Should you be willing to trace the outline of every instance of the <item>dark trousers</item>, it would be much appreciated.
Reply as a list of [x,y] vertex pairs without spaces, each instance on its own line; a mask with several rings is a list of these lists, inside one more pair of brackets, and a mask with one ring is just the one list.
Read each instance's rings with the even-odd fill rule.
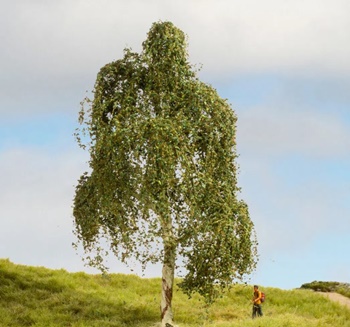
[[253,304],[252,317],[253,318],[255,318],[257,316],[263,316],[262,309],[262,308],[260,304]]

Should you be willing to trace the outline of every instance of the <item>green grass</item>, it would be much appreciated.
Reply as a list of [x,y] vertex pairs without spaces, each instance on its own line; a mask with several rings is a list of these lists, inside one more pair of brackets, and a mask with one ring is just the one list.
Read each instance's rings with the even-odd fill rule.
[[[113,274],[106,276],[81,273],[69,273],[64,270],[51,270],[43,268],[16,265],[7,260],[0,260],[0,326],[17,327],[21,326],[49,327],[53,326],[76,327],[120,327],[124,326],[143,327],[154,327],[159,321],[159,309],[161,282],[159,278],[151,279],[144,279],[131,275]],[[210,308],[206,308],[198,296],[190,299],[175,288],[173,307],[176,324],[181,327],[196,327],[201,326],[214,327],[259,326],[270,327],[274,326],[287,327],[325,327],[350,326],[350,310],[330,301],[313,291],[304,289],[288,291],[272,288],[260,288],[266,292],[266,302],[263,306],[264,317],[251,320],[251,300],[252,286],[236,285]]]

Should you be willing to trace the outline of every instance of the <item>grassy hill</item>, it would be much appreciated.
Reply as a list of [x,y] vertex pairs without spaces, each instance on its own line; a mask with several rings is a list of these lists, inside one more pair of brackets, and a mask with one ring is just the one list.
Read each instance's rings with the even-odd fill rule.
[[[160,279],[143,279],[132,275],[112,274],[107,276],[95,275],[90,275],[83,273],[69,273],[64,270],[52,270],[41,268],[16,265],[7,260],[0,260],[0,326],[11,326],[16,327],[23,326],[48,327],[52,326],[73,327],[120,327],[124,326],[143,327],[155,326],[159,321]],[[179,291],[175,290],[173,304],[176,323],[181,327],[192,327],[205,326],[218,327],[259,326],[269,327],[273,326],[290,327],[325,327],[350,326],[350,311],[312,291],[303,289],[288,291],[272,288],[260,288],[265,291],[267,298],[263,308],[265,317],[251,320],[251,286],[237,285],[210,308],[206,309],[203,302],[197,297],[189,299]]]

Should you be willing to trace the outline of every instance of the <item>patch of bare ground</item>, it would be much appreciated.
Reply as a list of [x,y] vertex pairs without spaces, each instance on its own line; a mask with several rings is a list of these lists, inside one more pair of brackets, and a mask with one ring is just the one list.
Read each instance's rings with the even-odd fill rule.
[[333,292],[325,293],[327,292],[319,292],[317,293],[321,294],[326,297],[333,301],[340,303],[340,304],[346,306],[349,310],[350,308],[350,298],[348,298],[340,294]]

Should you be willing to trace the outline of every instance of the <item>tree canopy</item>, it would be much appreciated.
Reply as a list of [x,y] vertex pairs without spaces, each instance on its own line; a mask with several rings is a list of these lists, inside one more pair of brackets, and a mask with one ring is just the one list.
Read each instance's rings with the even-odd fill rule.
[[[143,44],[142,53],[136,53],[129,49],[125,49],[123,58],[105,65],[97,75],[93,99],[85,101],[80,112],[80,123],[84,126],[77,134],[78,143],[83,147],[88,146],[90,171],[83,174],[79,180],[74,200],[75,231],[87,254],[99,248],[99,241],[102,236],[107,238],[111,250],[117,258],[126,263],[133,257],[144,266],[149,262],[161,262],[174,272],[176,258],[183,268],[184,274],[180,287],[189,295],[197,291],[209,301],[215,297],[217,286],[225,287],[254,269],[256,262],[256,244],[253,225],[245,202],[238,199],[236,152],[235,134],[237,117],[228,102],[221,98],[213,87],[200,81],[197,76],[197,72],[188,61],[187,44],[185,34],[170,22],[158,22],[153,24]],[[102,264],[103,256],[99,253],[90,261],[95,265]],[[84,132],[88,138],[87,144],[83,143]]]

